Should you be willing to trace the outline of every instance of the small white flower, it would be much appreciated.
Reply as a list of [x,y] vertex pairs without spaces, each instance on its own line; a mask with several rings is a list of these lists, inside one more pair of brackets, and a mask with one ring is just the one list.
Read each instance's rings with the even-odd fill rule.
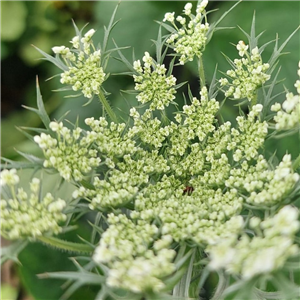
[[30,188],[33,193],[37,193],[39,191],[40,185],[40,180],[37,178],[33,178],[30,184]]
[[133,66],[136,71],[141,72],[142,71],[141,64],[140,60],[136,60],[138,61],[134,61]]
[[275,268],[276,252],[275,248],[271,247],[273,248],[265,248],[260,249],[259,253],[252,253],[254,254],[248,256],[245,261],[243,267],[242,274],[245,279],[249,279],[253,277],[258,274],[262,274],[271,272]]
[[62,122],[58,123],[59,122],[52,122],[54,121],[50,122],[49,127],[50,127],[52,131],[56,132],[61,130],[63,128],[63,124]]
[[251,54],[254,56],[258,55],[259,53],[258,47],[256,47],[252,49]]
[[167,21],[173,23],[174,22],[174,18],[175,12],[171,12],[173,13],[166,13],[164,17],[163,22]]
[[218,270],[224,268],[234,260],[236,253],[236,252],[230,245],[230,243],[226,242],[221,242],[216,245],[211,247],[213,248],[209,251],[210,253],[210,260],[209,267],[213,270]]
[[78,49],[79,47],[79,36],[74,36],[76,37],[73,37],[71,41],[70,41],[73,45],[74,48]]
[[186,19],[181,16],[177,16],[176,19],[180,24],[184,25],[186,23]]
[[187,3],[184,7],[184,11],[183,11],[185,15],[189,16],[191,14],[192,4],[193,3]]
[[249,46],[244,43],[243,41],[239,41],[236,47],[239,52],[239,54],[242,58],[244,56],[246,51],[247,51]]
[[271,111],[278,112],[281,108],[281,104],[279,103],[275,103],[275,104],[271,106]]
[[88,38],[90,38],[94,35],[95,31],[94,29],[91,29],[87,32],[86,32],[84,36]]
[[286,96],[286,100],[283,102],[282,107],[287,113],[288,113],[292,112],[295,107],[300,104],[300,96],[295,95],[294,97],[293,93],[288,93]]
[[197,8],[197,13],[202,13],[203,11],[206,7],[208,3],[208,0],[202,0],[198,7]]
[[261,104],[257,104],[253,106],[252,110],[255,112],[262,112],[263,108],[263,105]]
[[15,185],[19,183],[19,176],[17,175],[17,171],[16,169],[13,169],[9,170],[3,170],[1,173],[1,178],[0,176],[1,182],[1,186],[8,185]]
[[64,49],[65,51],[66,47],[64,46],[56,46],[52,48],[52,51],[56,54],[61,54]]

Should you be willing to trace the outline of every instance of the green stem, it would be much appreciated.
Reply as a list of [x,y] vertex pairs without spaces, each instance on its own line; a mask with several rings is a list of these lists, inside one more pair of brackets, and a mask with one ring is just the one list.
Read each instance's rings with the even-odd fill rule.
[[251,105],[250,109],[255,105],[257,104],[257,91],[256,93],[252,100],[251,101]]
[[109,116],[112,121],[116,123],[118,123],[118,121],[117,117],[113,111],[106,98],[102,90],[100,90],[99,95],[98,95],[101,102],[106,112]]
[[80,252],[89,253],[93,252],[93,248],[89,245],[85,244],[76,243],[63,240],[54,237],[50,237],[41,236],[37,237],[38,240],[46,244],[62,250],[74,252]]
[[198,71],[200,83],[200,89],[202,89],[205,85],[206,83],[204,70],[203,63],[201,55],[199,58],[198,56]]

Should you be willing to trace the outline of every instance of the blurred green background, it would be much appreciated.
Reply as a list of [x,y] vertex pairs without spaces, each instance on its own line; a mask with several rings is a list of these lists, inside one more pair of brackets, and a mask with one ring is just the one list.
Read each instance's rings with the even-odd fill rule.
[[[67,45],[74,35],[72,18],[80,29],[88,23],[87,30],[93,28],[97,30],[94,38],[95,44],[103,40],[103,26],[108,23],[117,1],[1,1],[1,97],[2,121],[1,140],[2,156],[14,159],[20,159],[14,149],[32,153],[37,151],[36,147],[31,143],[17,130],[15,126],[41,126],[40,121],[34,114],[22,108],[23,105],[36,107],[35,82],[38,74],[41,91],[47,110],[52,119],[58,119],[66,112],[72,109],[67,118],[74,122],[78,114],[80,115],[79,123],[82,124],[85,117],[100,116],[102,111],[97,101],[83,108],[86,99],[80,98],[63,99],[64,94],[52,91],[61,87],[58,78],[46,81],[60,71],[48,62],[41,60],[41,55],[31,46],[33,45],[50,54],[52,46]],[[300,25],[300,1],[248,1],[240,3],[222,22],[220,26],[235,28],[217,31],[208,46],[203,58],[208,84],[217,63],[219,70],[225,71],[230,68],[221,52],[232,58],[236,57],[236,49],[230,44],[246,38],[238,28],[237,24],[249,33],[254,10],[256,14],[257,33],[265,31],[260,40],[260,45],[274,39],[278,33],[280,45]],[[153,21],[161,21],[165,13],[174,11],[179,14],[186,2],[176,1],[121,1],[116,19],[121,21],[113,30],[112,37],[120,47],[131,46],[131,49],[124,50],[124,54],[132,62],[132,48],[134,48],[135,56],[139,60],[145,51],[155,54],[155,50],[151,39],[156,39],[159,25]],[[19,274],[28,292],[36,299],[58,300],[62,292],[60,285],[64,282],[57,280],[40,280],[34,275],[46,271],[57,271],[74,267],[65,254],[51,249],[46,251],[43,245],[33,244],[23,251],[20,259],[23,265],[18,268]],[[284,51],[290,53],[280,58],[281,71],[280,78],[286,80],[279,84],[278,90],[283,90],[283,85],[295,93],[294,84],[297,78],[297,64],[300,58],[300,32],[296,32]],[[111,76],[104,84],[105,89],[111,93],[109,100],[114,108],[125,116],[130,106],[136,103],[134,97],[126,96],[126,102],[119,90],[133,89],[131,77],[121,76]],[[288,151],[295,157],[300,153],[299,136],[295,135],[279,141],[273,140],[268,143],[270,153],[276,150],[279,158]],[[179,82],[188,80],[195,96],[198,92],[197,71],[193,63],[188,63],[185,69],[177,67],[173,71]],[[219,8],[209,16],[209,22],[215,21],[236,2],[230,1],[210,1],[207,10]],[[238,109],[229,102],[223,109],[224,119],[234,121]],[[89,287],[85,287],[71,299],[93,299],[95,291]],[[111,59],[106,72],[114,73],[127,70],[119,61]],[[273,48],[272,44],[266,48],[263,56],[265,60],[269,59]],[[80,234],[85,235],[90,228],[83,227]],[[276,101],[283,101],[285,96],[281,94]]]

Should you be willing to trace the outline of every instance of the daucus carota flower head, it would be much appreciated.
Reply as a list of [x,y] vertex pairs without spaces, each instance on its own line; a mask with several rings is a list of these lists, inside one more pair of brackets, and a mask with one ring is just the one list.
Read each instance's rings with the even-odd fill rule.
[[243,58],[239,59],[235,59],[232,63],[235,69],[231,70],[227,70],[226,75],[231,79],[231,83],[227,78],[221,78],[219,81],[222,87],[229,87],[225,92],[225,96],[229,97],[233,96],[233,99],[241,99],[246,98],[250,101],[254,99],[257,89],[263,85],[268,79],[269,81],[270,75],[266,73],[269,68],[269,64],[262,62],[261,56],[257,47],[253,48],[250,53],[248,51],[248,47],[243,41],[239,41],[236,47],[239,52],[239,55]]
[[169,275],[176,269],[172,262],[175,255],[175,251],[171,249],[167,249],[173,240],[170,236],[163,236],[154,243],[156,245],[153,249],[149,249],[149,244],[154,242],[159,234],[159,228],[144,221],[139,221],[136,223],[123,215],[118,216],[110,214],[108,218],[110,225],[108,229],[103,234],[99,245],[96,249],[93,256],[94,261],[98,263],[106,263],[109,268],[107,283],[110,286],[117,288],[123,288],[139,293],[149,290],[156,292],[162,290],[165,286],[163,278]]
[[249,166],[246,161],[242,163],[241,168],[232,168],[230,171],[230,176],[226,182],[226,186],[236,188],[245,196],[246,202],[256,205],[270,206],[276,204],[285,199],[285,198],[294,188],[299,179],[299,174],[293,172],[291,157],[290,155],[285,155],[279,165],[272,171],[266,160],[261,155],[259,155],[254,165],[252,162]]
[[90,172],[92,168],[98,166],[100,162],[100,158],[97,155],[97,151],[91,148],[92,142],[86,139],[80,141],[80,137],[82,129],[78,127],[71,131],[68,127],[64,127],[62,122],[51,122],[50,125],[51,130],[56,133],[56,139],[47,134],[43,133],[34,137],[34,140],[43,151],[45,156],[44,167],[49,168],[55,168],[65,180],[69,181],[72,179],[78,181],[82,180],[85,174]]
[[[290,92],[286,94],[286,100],[281,104],[276,102],[271,108],[271,110],[277,112],[276,116],[274,116],[275,126],[277,130],[300,129],[300,80],[297,80],[294,86],[297,88],[297,96]],[[298,73],[300,78],[300,61],[299,64],[299,68]]]
[[257,216],[255,219],[256,228],[259,227],[260,231],[263,236],[256,236],[251,238],[245,234],[238,240],[224,240],[207,248],[210,255],[210,268],[215,270],[220,269],[224,269],[228,274],[241,275],[244,279],[248,280],[258,275],[269,274],[283,267],[286,261],[291,257],[299,253],[299,249],[297,245],[293,243],[294,237],[300,227],[300,223],[298,220],[298,210],[290,206],[286,206],[279,211],[276,215],[259,222],[257,222]]
[[[223,270],[232,276],[228,283],[238,287],[240,278],[247,280],[279,270],[291,256],[300,253],[294,242],[295,236],[300,227],[297,210],[290,206],[280,207],[295,200],[299,193],[298,159],[294,162],[288,153],[277,163],[264,157],[268,128],[266,113],[271,99],[272,83],[265,98],[258,98],[257,90],[268,80],[273,68],[262,62],[261,49],[252,45],[256,43],[252,26],[249,46],[240,40],[236,46],[238,60],[230,61],[233,70],[227,71],[227,78],[220,78],[226,97],[247,98],[251,103],[247,113],[240,110],[235,123],[223,122],[223,118],[215,76],[208,87],[204,74],[203,51],[219,22],[208,25],[206,7],[209,1],[203,0],[195,8],[192,3],[186,3],[180,16],[172,12],[166,13],[162,25],[171,35],[165,35],[160,31],[155,42],[157,61],[147,52],[131,66],[118,47],[106,51],[107,39],[116,22],[112,18],[104,34],[103,53],[96,49],[91,39],[96,31],[92,29],[83,35],[76,29],[77,35],[71,40],[72,48],[57,46],[52,49],[56,57],[44,56],[62,69],[61,83],[69,84],[74,91],[80,91],[89,98],[98,93],[104,109],[100,118],[90,117],[85,119],[86,129],[65,127],[62,122],[49,122],[39,96],[37,112],[46,126],[33,139],[42,150],[45,158],[43,167],[57,170],[61,178],[75,186],[73,193],[75,208],[66,210],[67,203],[61,199],[55,200],[50,193],[42,198],[39,180],[35,179],[30,183],[30,196],[22,189],[16,189],[19,179],[14,169],[1,173],[1,183],[12,195],[11,199],[1,201],[2,235],[11,239],[29,237],[45,236],[61,232],[60,222],[66,221],[65,211],[76,215],[68,220],[77,221],[76,217],[88,212],[93,229],[91,244],[99,235],[99,243],[95,245],[92,257],[87,255],[86,273],[90,275],[86,283],[100,281],[100,297],[133,295],[127,299],[165,298],[172,290],[172,296],[182,296],[184,283],[184,296],[199,297],[194,294],[193,283],[187,281],[191,274],[202,281],[200,264],[208,264],[211,270]],[[138,104],[130,109],[127,122],[122,123],[110,107],[101,86],[106,76],[103,69],[113,51],[118,52],[123,63],[129,67],[134,81]],[[198,71],[200,79],[200,95],[194,96],[192,89],[187,88],[181,97],[174,102],[176,91],[186,83],[176,84],[176,78],[172,74],[173,66],[194,60],[195,55],[198,61]],[[291,115],[299,104],[299,98],[290,93],[282,106],[277,104],[276,109]],[[84,251],[85,246],[65,241],[69,249]],[[270,65],[280,55],[277,44]],[[167,55],[172,57],[168,70],[163,61]],[[204,250],[208,255],[203,261],[199,256]],[[256,295],[272,297],[276,294],[263,294]],[[34,163],[35,157],[24,155]],[[300,92],[300,80],[295,85]],[[105,110],[111,120],[105,117]]]
[[30,184],[30,195],[22,188],[16,187],[20,179],[13,168],[12,170],[3,170],[1,173],[1,183],[4,189],[7,185],[11,191],[11,198],[7,199],[1,198],[0,203],[1,209],[0,213],[1,219],[1,235],[8,239],[15,240],[29,237],[33,238],[47,234],[57,234],[61,232],[62,228],[60,224],[66,221],[67,217],[64,211],[67,204],[65,201],[59,198],[55,199],[49,192],[43,197],[40,196],[40,180],[36,178],[33,178]]
[[256,105],[254,105],[249,113],[247,118],[240,116],[236,118],[238,126],[237,128],[231,128],[231,142],[229,142],[227,146],[227,150],[234,150],[233,157],[234,161],[239,161],[245,158],[248,160],[250,160],[256,157],[265,140],[265,138],[268,132],[268,126],[267,122],[261,122],[259,119],[260,112],[262,111],[263,107],[260,103]]
[[[163,234],[171,235],[176,242],[182,242],[186,240],[190,240],[199,245],[208,244],[213,243],[222,237],[234,236],[240,232],[243,224],[240,219],[240,217],[235,215],[242,209],[242,198],[238,197],[235,190],[223,194],[221,190],[205,189],[201,183],[201,178],[198,183],[196,179],[192,181],[194,189],[191,193],[184,193],[182,188],[176,182],[172,176],[168,177],[164,177],[164,180],[154,186],[149,186],[143,190],[140,194],[136,202],[136,212],[133,217],[148,220],[152,218],[159,217],[163,223],[162,230]],[[174,183],[179,187],[174,188]]]
[[74,91],[82,91],[85,98],[92,98],[94,94],[99,94],[101,86],[105,79],[105,74],[101,65],[101,49],[96,50],[91,39],[96,30],[90,29],[81,39],[79,36],[75,36],[71,41],[73,45],[73,49],[63,46],[56,46],[52,48],[53,52],[61,57],[65,63],[64,67],[64,71],[61,75],[61,83],[64,84],[70,85]]
[[183,13],[185,17],[180,16],[176,17],[176,21],[180,23],[181,28],[177,27],[174,21],[174,13],[169,13],[165,14],[164,22],[169,21],[173,25],[174,29],[170,36],[167,40],[167,43],[174,47],[175,52],[179,54],[180,56],[179,60],[180,64],[184,64],[188,61],[193,61],[194,56],[201,57],[205,47],[207,38],[206,35],[209,29],[209,25],[207,22],[203,23],[202,22],[204,18],[206,20],[205,12],[205,8],[208,2],[209,1],[203,1],[196,7],[196,15],[194,16],[191,11],[192,9],[192,3],[187,3],[184,8]]
[[146,51],[143,59],[144,65],[142,68],[140,60],[134,62],[134,68],[138,74],[133,76],[135,83],[135,88],[139,93],[136,99],[143,104],[150,102],[150,109],[153,110],[157,109],[162,110],[167,106],[168,106],[171,101],[175,99],[174,95],[176,92],[175,87],[176,79],[173,75],[167,76],[167,70],[164,65],[156,64],[153,59]]

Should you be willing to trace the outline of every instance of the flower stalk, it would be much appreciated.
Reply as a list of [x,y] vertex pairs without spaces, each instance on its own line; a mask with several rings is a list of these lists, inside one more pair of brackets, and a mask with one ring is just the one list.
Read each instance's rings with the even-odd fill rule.
[[204,86],[205,88],[206,83],[204,67],[203,62],[203,60],[201,56],[197,58],[198,60],[198,71],[200,83],[200,88],[201,90]]
[[117,124],[119,122],[117,117],[113,110],[112,109],[105,96],[101,88],[98,95],[100,101],[109,117],[113,122]]

